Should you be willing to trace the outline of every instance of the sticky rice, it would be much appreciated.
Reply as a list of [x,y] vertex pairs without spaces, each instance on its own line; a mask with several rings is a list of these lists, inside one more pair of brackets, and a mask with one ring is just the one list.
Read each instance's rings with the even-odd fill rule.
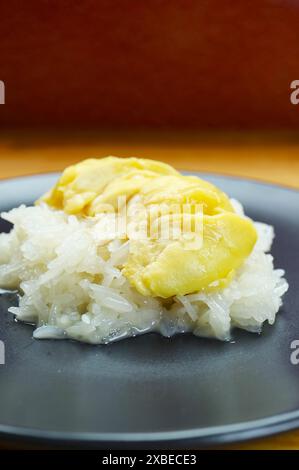
[[[70,215],[43,204],[35,207],[21,206],[1,215],[14,226],[10,233],[0,235],[0,287],[4,289],[17,289],[19,293],[19,305],[8,309],[18,320],[35,324],[34,337],[39,339],[46,338],[69,338],[95,344],[106,343],[148,332],[158,332],[167,337],[180,333],[191,332],[198,336],[217,338],[221,340],[230,340],[232,329],[236,327],[260,334],[264,321],[273,324],[282,302],[282,296],[289,288],[282,269],[274,269],[270,251],[274,235],[273,227],[255,221],[258,239],[254,249],[226,288],[207,293],[201,292],[166,299],[140,295],[122,274],[122,267],[129,253],[130,241],[98,237],[102,229],[109,233],[110,215],[106,214],[100,218]],[[232,200],[235,211],[242,215],[243,211],[241,204]]]

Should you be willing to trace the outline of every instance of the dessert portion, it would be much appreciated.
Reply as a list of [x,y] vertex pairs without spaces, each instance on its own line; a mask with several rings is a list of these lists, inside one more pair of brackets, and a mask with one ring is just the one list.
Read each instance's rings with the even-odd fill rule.
[[31,207],[20,206],[1,216],[15,225],[10,234],[0,234],[0,288],[19,290],[19,306],[9,308],[17,319],[35,324],[34,338],[70,338],[93,343],[108,343],[115,340],[151,331],[171,336],[177,333],[192,332],[196,335],[230,340],[232,327],[237,327],[259,333],[264,322],[274,323],[282,298],[288,287],[283,270],[273,268],[273,258],[269,253],[274,235],[273,227],[253,221],[244,215],[242,206],[210,183],[195,176],[184,176],[166,163],[145,159],[108,157],[101,159],[88,159],[65,170],[55,185]]

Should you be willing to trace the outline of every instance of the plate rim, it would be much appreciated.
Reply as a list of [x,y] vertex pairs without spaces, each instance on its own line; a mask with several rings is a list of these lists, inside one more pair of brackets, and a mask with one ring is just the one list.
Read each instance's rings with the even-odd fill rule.
[[299,410],[291,412],[275,415],[271,417],[229,425],[208,427],[193,430],[171,431],[144,433],[140,432],[132,433],[111,433],[50,431],[27,427],[18,427],[7,425],[0,425],[0,437],[6,440],[12,440],[19,441],[24,439],[30,442],[34,442],[51,445],[57,444],[58,446],[67,445],[78,447],[82,447],[103,448],[107,445],[122,449],[129,449],[132,444],[140,448],[145,445],[149,445],[150,447],[162,445],[164,449],[179,448],[182,446],[195,446],[199,448],[218,445],[238,443],[244,441],[248,441],[265,437],[289,431],[299,427]]
[[[61,446],[65,444],[70,446],[100,448],[109,444],[117,448],[129,448],[133,444],[140,448],[144,445],[163,445],[163,448],[172,448],[190,445],[202,447],[234,443],[266,437],[279,433],[285,432],[299,428],[299,408],[293,411],[278,414],[264,418],[219,426],[205,427],[175,431],[123,433],[112,433],[57,431],[26,427],[19,427],[0,423],[0,436],[2,440],[29,441],[44,444]],[[242,181],[260,186],[283,189],[299,195],[299,188],[283,184],[250,177],[217,172],[210,172],[194,170],[179,170],[185,174],[193,174],[205,177],[218,177],[228,180]],[[50,176],[60,175],[61,171],[51,171],[0,178],[0,185],[14,181]]]

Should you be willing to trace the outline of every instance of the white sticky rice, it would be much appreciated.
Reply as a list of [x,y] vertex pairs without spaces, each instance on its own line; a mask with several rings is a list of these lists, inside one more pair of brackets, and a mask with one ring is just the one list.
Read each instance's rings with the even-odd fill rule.
[[[260,223],[255,223],[258,234],[258,241],[253,251],[228,287],[214,293],[197,293],[176,297],[166,302],[161,299],[142,296],[133,288],[122,274],[122,266],[129,252],[129,241],[98,239],[102,223],[109,224],[109,217],[100,221],[94,218],[77,218],[43,205],[35,207],[20,206],[1,216],[15,226],[10,233],[0,235],[0,287],[4,289],[19,289],[19,306],[8,309],[19,320],[36,324],[34,338],[70,338],[95,344],[108,342],[154,330],[165,336],[171,336],[177,333],[191,332],[199,336],[230,340],[232,327],[236,327],[259,333],[265,320],[272,324],[282,303],[281,298],[288,288],[283,269],[273,269],[273,257],[269,253],[274,235],[273,227]],[[232,201],[237,212],[242,215],[242,206],[236,201]]]

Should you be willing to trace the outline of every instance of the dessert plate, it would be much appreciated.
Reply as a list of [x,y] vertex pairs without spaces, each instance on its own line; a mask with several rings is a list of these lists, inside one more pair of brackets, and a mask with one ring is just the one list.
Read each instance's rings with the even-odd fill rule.
[[[299,426],[299,365],[295,365],[296,351],[290,347],[299,337],[299,191],[271,184],[225,176],[200,174],[243,203],[247,214],[254,219],[274,225],[276,236],[272,250],[276,266],[284,268],[290,287],[274,326],[265,325],[261,335],[235,330],[233,341],[224,343],[214,340],[197,338],[191,335],[182,335],[168,339],[153,333],[104,346],[94,346],[66,340],[33,340],[32,326],[16,323],[7,308],[18,301],[15,294],[0,295],[0,338],[5,348],[5,364],[0,366],[0,438],[38,441],[41,445],[114,448],[125,447],[188,448],[235,441],[267,435]],[[30,204],[50,187],[57,178],[58,174],[45,174],[0,181],[0,212],[23,204]],[[0,231],[9,231],[9,225],[0,219]]]

